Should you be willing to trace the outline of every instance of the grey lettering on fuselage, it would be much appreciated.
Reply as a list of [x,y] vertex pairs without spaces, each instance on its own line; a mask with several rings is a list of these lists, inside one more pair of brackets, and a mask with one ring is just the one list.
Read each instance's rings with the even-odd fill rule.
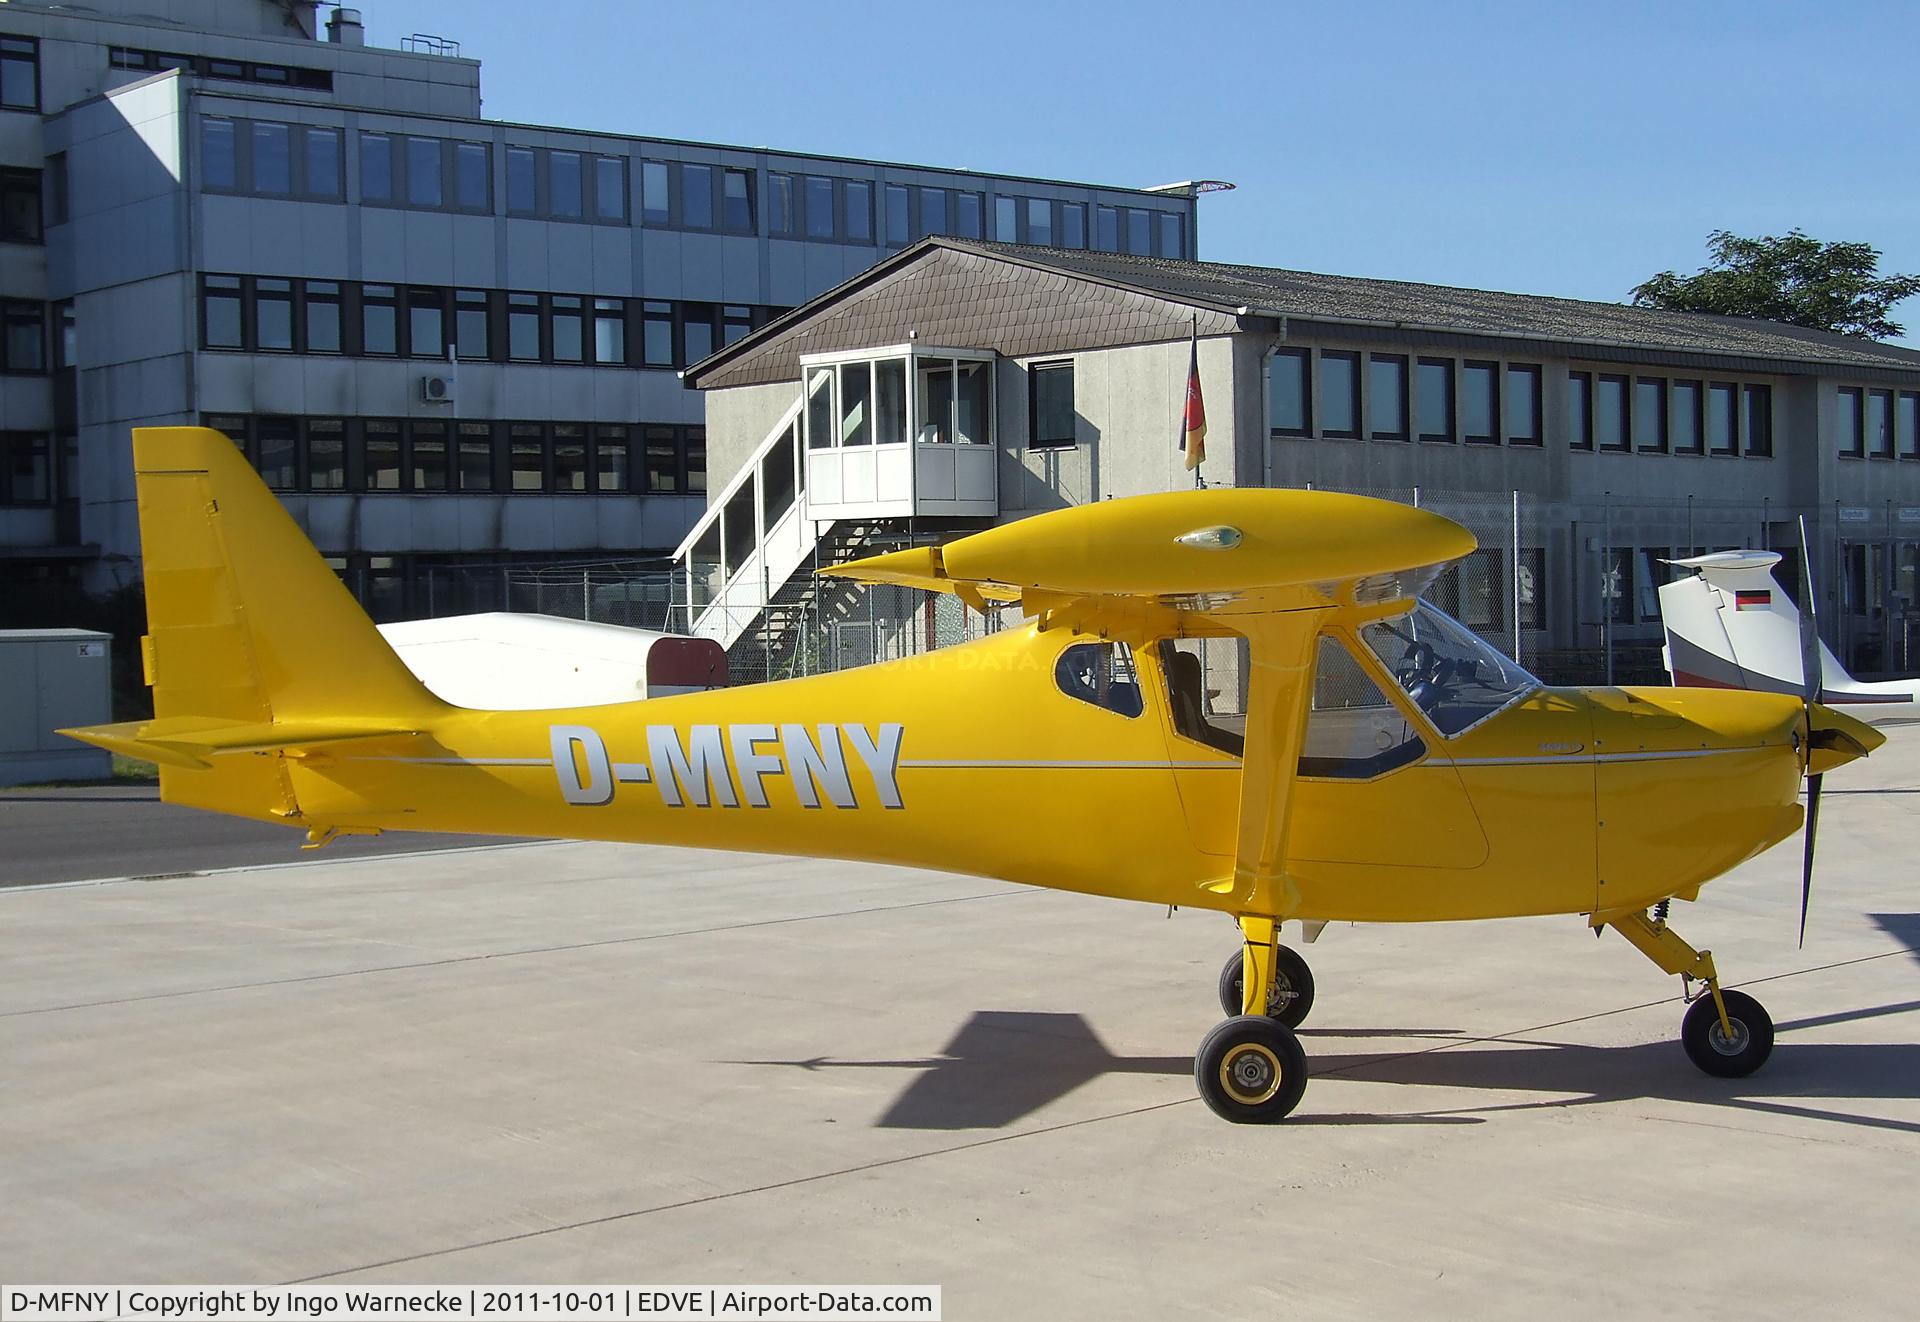
[[[563,797],[567,803],[579,806],[600,806],[610,802],[614,792],[614,779],[605,743],[596,731],[583,726],[553,726],[550,730],[552,756]],[[585,763],[586,775],[582,778],[580,761],[576,761],[576,749]]]
[[667,807],[770,807],[766,778],[786,775],[801,807],[859,808],[842,734],[870,775],[876,800],[889,810],[904,807],[897,779],[905,727],[898,723],[881,724],[876,735],[862,724],[821,724],[812,731],[800,724],[745,723],[727,726],[695,725],[683,734],[673,726],[646,726],[648,762],[613,762],[606,742],[596,730],[583,726],[550,726],[552,758],[564,800],[574,806],[606,806],[620,784],[654,784]]
[[649,753],[655,772],[654,779],[665,802],[670,806],[683,806],[682,789],[693,806],[710,807],[709,791],[719,804],[729,807],[738,806],[718,725],[695,725],[690,728],[687,745],[683,750],[678,731],[670,726],[647,726]]

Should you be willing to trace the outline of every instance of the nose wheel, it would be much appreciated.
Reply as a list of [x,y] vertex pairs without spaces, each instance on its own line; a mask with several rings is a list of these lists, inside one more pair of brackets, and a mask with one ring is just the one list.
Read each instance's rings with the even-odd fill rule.
[[[1274,966],[1263,1014],[1290,1027],[1298,1027],[1306,1018],[1313,1004],[1315,987],[1311,971],[1305,960],[1291,948],[1275,945],[1274,950]],[[1223,966],[1219,980],[1219,997],[1223,1012],[1230,1016],[1240,1015],[1244,1009],[1244,954],[1237,950]]]
[[1711,995],[1704,995],[1693,1002],[1682,1021],[1682,1044],[1693,1063],[1707,1074],[1728,1078],[1743,1077],[1757,1070],[1769,1056],[1773,1045],[1774,1027],[1768,1012],[1753,998],[1739,991],[1722,989],[1719,994],[1725,1010],[1725,1022]]
[[1218,1116],[1236,1123],[1271,1123],[1283,1119],[1299,1103],[1307,1082],[1306,1057],[1292,1029],[1282,1022],[1263,1015],[1240,1015],[1222,1022],[1210,1032],[1195,1057],[1196,1083],[1205,1102]]

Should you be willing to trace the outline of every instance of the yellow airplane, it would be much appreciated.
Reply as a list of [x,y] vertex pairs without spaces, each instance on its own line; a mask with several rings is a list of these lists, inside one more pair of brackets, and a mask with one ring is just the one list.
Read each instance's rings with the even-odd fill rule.
[[[1046,513],[935,547],[886,554],[825,572],[952,593],[977,608],[1019,602],[1026,624],[927,655],[814,677],[595,707],[482,712],[441,703],[408,671],[228,438],[203,428],[134,431],[150,629],[142,653],[156,718],[66,733],[160,765],[163,800],[304,828],[310,842],[393,829],[654,842],[904,864],[1231,915],[1243,937],[1220,979],[1225,1019],[1196,1054],[1198,1090],[1229,1121],[1279,1121],[1300,1101],[1308,1069],[1295,1033],[1314,995],[1308,965],[1279,939],[1281,922],[1425,921],[1568,913],[1619,933],[1692,991],[1681,1037],[1695,1064],[1717,1076],[1750,1073],[1771,1051],[1772,1022],[1753,998],[1721,987],[1713,959],[1667,927],[1667,906],[1800,828],[1799,784],[1884,742],[1871,727],[1794,695],[1717,690],[1547,688],[1417,596],[1440,569],[1475,548],[1471,533],[1434,513],[1364,497],[1288,490],[1199,490],[1144,496]],[[1195,639],[1244,640],[1226,682],[1246,686],[1243,726],[1206,715]]]

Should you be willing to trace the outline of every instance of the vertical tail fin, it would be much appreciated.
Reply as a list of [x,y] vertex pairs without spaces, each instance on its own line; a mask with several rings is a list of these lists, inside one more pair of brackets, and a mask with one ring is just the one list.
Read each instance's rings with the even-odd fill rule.
[[283,819],[299,815],[283,759],[249,754],[422,730],[442,709],[388,646],[353,598],[232,442],[216,431],[194,427],[134,429],[133,438],[149,629],[142,643],[146,679],[153,689],[155,721],[75,732],[76,736],[162,763],[162,798],[247,815]]

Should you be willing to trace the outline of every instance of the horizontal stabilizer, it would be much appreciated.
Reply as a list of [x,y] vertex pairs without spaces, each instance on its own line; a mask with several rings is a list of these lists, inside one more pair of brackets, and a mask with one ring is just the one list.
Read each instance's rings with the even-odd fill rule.
[[204,770],[212,765],[211,758],[229,754],[274,752],[296,754],[319,747],[416,736],[417,730],[311,722],[232,723],[185,717],[58,730],[60,734],[139,760],[185,769]]

